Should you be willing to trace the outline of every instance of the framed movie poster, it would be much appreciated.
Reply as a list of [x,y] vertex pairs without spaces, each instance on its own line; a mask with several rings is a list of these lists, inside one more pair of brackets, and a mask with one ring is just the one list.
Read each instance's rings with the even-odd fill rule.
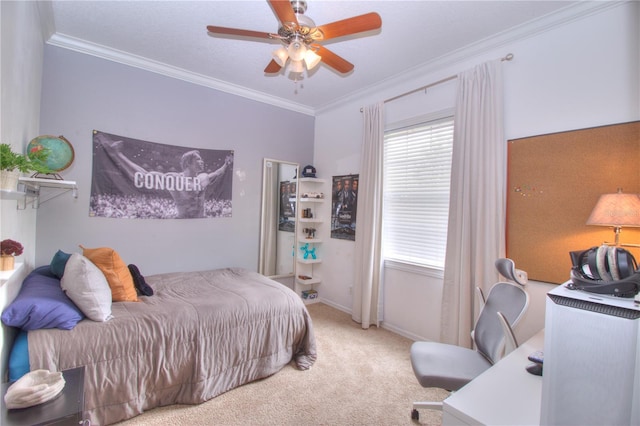
[[282,181],[280,184],[280,197],[279,230],[289,232],[294,232],[295,228],[296,191],[296,182]]
[[358,186],[359,175],[346,175],[342,176],[334,176],[332,179],[332,196],[331,229],[331,238],[341,239],[355,241]]

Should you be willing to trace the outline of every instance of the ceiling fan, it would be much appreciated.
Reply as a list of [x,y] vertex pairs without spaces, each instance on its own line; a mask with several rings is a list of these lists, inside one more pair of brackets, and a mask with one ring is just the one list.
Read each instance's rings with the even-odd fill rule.
[[242,36],[271,41],[280,41],[283,46],[273,52],[273,58],[263,71],[268,74],[277,73],[289,62],[289,70],[294,73],[302,73],[305,65],[309,71],[321,61],[342,74],[353,71],[354,65],[325,47],[318,43],[328,40],[381,28],[382,23],[379,15],[373,12],[319,26],[314,23],[312,19],[303,14],[307,8],[306,0],[268,0],[280,24],[278,34],[209,25],[206,30],[213,35],[218,34],[236,36]]

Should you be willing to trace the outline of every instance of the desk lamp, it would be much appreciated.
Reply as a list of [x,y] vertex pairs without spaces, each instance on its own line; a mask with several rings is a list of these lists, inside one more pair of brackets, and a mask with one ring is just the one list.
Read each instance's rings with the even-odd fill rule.
[[[622,227],[640,227],[640,194],[624,194],[619,187],[617,193],[601,195],[586,223],[588,225],[613,227],[615,234],[615,246],[619,248],[620,244],[619,237]],[[640,245],[634,244],[623,244],[626,246],[640,247]]]

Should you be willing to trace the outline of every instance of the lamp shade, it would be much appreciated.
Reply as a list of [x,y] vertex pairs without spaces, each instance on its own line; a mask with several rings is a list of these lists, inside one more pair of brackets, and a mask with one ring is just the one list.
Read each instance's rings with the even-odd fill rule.
[[640,227],[640,194],[628,194],[622,193],[620,189],[617,193],[601,195],[592,212],[587,221],[587,225],[619,227]]
[[295,61],[302,61],[307,51],[307,49],[305,45],[302,41],[298,40],[294,40],[289,44],[288,49],[288,54],[291,59]]
[[306,63],[307,70],[312,70],[321,61],[321,57],[314,52],[313,50],[309,49],[308,49],[305,54],[304,59],[305,65]]
[[274,51],[273,54],[273,59],[280,67],[284,67],[288,59],[288,54],[287,49],[283,48],[285,47],[280,47],[280,48]]
[[302,73],[304,70],[304,66],[302,61],[291,60],[289,68],[289,71],[293,73]]

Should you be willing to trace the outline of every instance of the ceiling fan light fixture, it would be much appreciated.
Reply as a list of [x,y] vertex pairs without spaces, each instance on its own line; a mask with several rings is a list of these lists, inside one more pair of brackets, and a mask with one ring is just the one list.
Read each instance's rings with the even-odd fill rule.
[[289,66],[289,71],[293,73],[302,73],[304,70],[304,66],[302,61],[298,60],[294,60],[292,59]]
[[283,46],[272,53],[272,59],[264,70],[265,74],[279,73],[291,61],[294,73],[301,74],[306,66],[307,70],[315,68],[320,61],[329,67],[342,74],[347,74],[353,70],[354,65],[316,42],[329,40],[359,34],[366,36],[370,35],[365,33],[380,29],[382,25],[382,21],[378,13],[372,12],[318,26],[311,18],[305,15],[308,3],[304,0],[267,0],[280,24],[277,34],[259,31],[247,30],[209,25],[206,27],[209,35],[223,35],[235,37],[247,37],[270,42],[277,40],[281,42]]
[[302,41],[298,39],[294,39],[289,45],[287,49],[288,54],[292,61],[302,61],[307,51],[307,47]]
[[318,65],[321,60],[321,57],[312,50],[308,49],[305,54],[304,59],[305,65],[306,63],[307,70],[311,70],[316,66]]
[[289,56],[287,51],[284,47],[280,47],[280,48],[274,51],[272,56],[274,61],[281,67],[284,67],[287,61]]

